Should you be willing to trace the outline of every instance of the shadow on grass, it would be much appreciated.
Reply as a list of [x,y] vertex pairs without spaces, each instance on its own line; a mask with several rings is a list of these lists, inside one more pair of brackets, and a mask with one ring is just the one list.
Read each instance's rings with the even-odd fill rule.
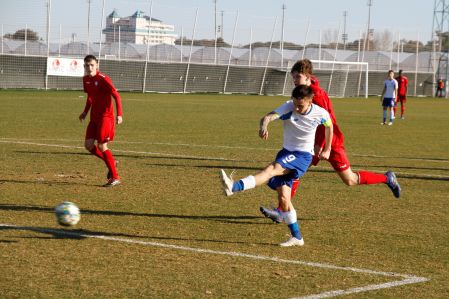
[[[177,219],[200,220],[216,221],[233,224],[260,225],[272,225],[272,222],[262,216],[252,216],[248,215],[238,216],[210,215],[184,215],[168,214],[146,213],[116,211],[100,210],[95,210],[81,209],[81,214],[88,215],[90,214],[95,215],[118,216],[130,216],[143,217],[156,218]],[[0,204],[0,210],[13,211],[35,211],[51,213],[54,213],[54,208],[51,207],[28,205]],[[313,220],[315,219],[297,218],[300,220]]]
[[[206,161],[210,161],[233,162],[262,162],[255,160],[243,160],[219,158],[207,157],[196,157],[188,155],[176,154],[172,154],[154,153],[142,151],[131,151],[137,153],[141,153],[141,155],[121,154],[121,150],[114,151],[114,149],[112,149],[113,154],[115,158],[145,159],[158,159],[181,160]],[[90,153],[74,152],[66,152],[44,151],[23,151],[19,150],[14,153],[28,154],[55,155],[72,155],[87,156],[91,155]]]
[[54,185],[75,185],[80,186],[78,185],[91,186],[103,186],[101,185],[84,184],[79,182],[56,181],[52,180],[53,181],[45,180],[25,180],[5,179],[0,179],[0,184],[4,183],[25,184],[29,185],[30,184],[38,184],[51,186]]
[[[49,237],[37,237],[33,236],[23,237],[16,237],[14,238],[29,239],[72,239],[77,240],[92,239],[104,239],[101,237],[116,237],[139,238],[158,240],[187,241],[216,243],[237,244],[250,244],[270,246],[278,246],[277,244],[269,243],[251,243],[240,241],[229,241],[223,240],[201,239],[188,238],[174,237],[165,237],[143,236],[118,233],[113,233],[94,231],[83,229],[58,229],[42,227],[20,226],[12,226],[0,225],[0,231],[6,231],[10,230],[15,231],[29,231],[49,235]],[[11,240],[0,240],[0,243],[16,243],[19,241]],[[142,243],[145,245],[161,246],[161,244],[157,243],[151,244],[149,240],[148,243]],[[111,240],[122,242],[126,242],[128,240],[115,239]],[[109,238],[104,240],[110,240]]]
[[[111,233],[94,231],[83,229],[67,229],[63,228],[59,229],[40,227],[19,226],[0,226],[0,230],[20,230],[31,231],[46,234],[52,236],[43,238],[46,239],[85,239],[89,237],[83,235],[96,236],[103,236],[124,237],[143,238],[147,238],[143,236],[132,235],[119,233]],[[37,238],[35,237],[22,237],[25,238]]]

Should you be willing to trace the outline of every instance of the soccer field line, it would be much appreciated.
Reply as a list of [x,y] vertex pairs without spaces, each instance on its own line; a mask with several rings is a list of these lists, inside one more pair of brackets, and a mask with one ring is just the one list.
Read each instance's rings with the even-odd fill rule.
[[[160,156],[170,158],[181,158],[185,159],[206,160],[215,161],[238,162],[263,162],[268,163],[271,161],[264,161],[248,160],[244,161],[240,159],[232,159],[220,157],[211,157],[187,155],[183,155],[167,153],[156,152],[140,151],[127,150],[113,149],[114,152],[131,154],[152,155]],[[11,144],[16,144],[37,146],[48,147],[65,148],[72,149],[80,149],[84,150],[84,147],[79,146],[56,144],[51,144],[31,142],[23,141],[3,140],[0,137],[0,143]],[[431,174],[421,173],[416,173],[396,172],[396,174],[406,178],[417,178],[447,180],[449,180],[449,176]],[[319,166],[315,166],[314,169],[324,170],[329,168]]]
[[[279,150],[279,148],[250,147],[242,146],[211,145],[201,144],[174,143],[162,142],[129,141],[124,141],[116,140],[113,142],[116,144],[139,144],[156,145],[160,145],[180,147],[201,147],[205,148],[228,149],[240,149],[249,150],[270,151],[274,152]],[[72,142],[76,142],[83,143],[85,140],[77,139],[65,139],[43,138],[22,138],[18,139],[16,138],[12,138],[0,137],[0,143],[2,140],[7,141],[27,142],[36,141],[49,141]],[[417,160],[430,162],[449,163],[449,159],[433,159],[429,158],[409,157],[397,157],[394,159],[411,160]],[[387,158],[393,158],[389,156],[370,154],[366,154],[348,153],[348,155],[357,157],[378,158],[382,159]]]
[[64,235],[74,237],[90,238],[118,242],[171,249],[191,252],[235,257],[289,264],[300,265],[331,270],[347,271],[357,273],[395,278],[400,278],[402,279],[379,284],[372,284],[364,286],[346,289],[326,291],[326,292],[298,297],[293,297],[300,299],[325,298],[336,297],[336,296],[366,292],[374,290],[386,289],[404,285],[420,283],[428,281],[431,279],[407,274],[402,274],[391,272],[378,271],[361,268],[337,266],[332,264],[295,260],[291,260],[267,256],[228,251],[222,251],[184,246],[155,242],[137,240],[100,235],[88,234],[55,229],[30,227],[10,224],[0,224],[0,227],[8,228],[18,230],[23,230],[60,235]]

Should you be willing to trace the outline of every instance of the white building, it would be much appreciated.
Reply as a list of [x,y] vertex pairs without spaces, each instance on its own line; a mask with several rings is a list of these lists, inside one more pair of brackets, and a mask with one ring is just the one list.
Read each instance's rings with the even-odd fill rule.
[[161,20],[151,18],[151,25],[149,16],[144,16],[142,11],[137,11],[131,16],[120,18],[115,9],[106,19],[106,28],[102,30],[106,37],[106,42],[126,42],[138,44],[149,44],[153,45],[158,44],[169,44],[174,45],[177,36],[174,32],[174,25],[163,24]]

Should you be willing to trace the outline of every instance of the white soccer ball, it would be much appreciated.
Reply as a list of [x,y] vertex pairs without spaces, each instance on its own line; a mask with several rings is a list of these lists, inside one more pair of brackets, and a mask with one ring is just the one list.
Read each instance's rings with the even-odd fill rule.
[[55,207],[55,213],[58,223],[64,226],[73,226],[77,224],[79,222],[80,218],[80,211],[78,207],[78,206],[71,202],[66,201],[60,204]]

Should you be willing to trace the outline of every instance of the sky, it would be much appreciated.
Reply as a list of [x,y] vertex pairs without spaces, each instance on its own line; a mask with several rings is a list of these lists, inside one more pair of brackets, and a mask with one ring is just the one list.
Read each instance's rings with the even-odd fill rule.
[[[226,42],[231,43],[233,39],[236,46],[258,41],[282,40],[282,27],[284,27],[283,41],[300,44],[323,41],[332,41],[346,31],[349,42],[358,39],[366,30],[370,14],[370,28],[374,29],[375,34],[388,30],[393,34],[394,39],[419,40],[425,43],[431,39],[434,4],[433,0],[372,0],[371,11],[369,15],[368,0],[319,0],[311,1],[289,0],[216,0],[217,14],[217,25],[221,25],[223,18],[223,36]],[[39,36],[46,40],[47,2],[51,2],[50,19],[50,42],[69,41],[74,33],[77,40],[87,40],[89,30],[89,40],[100,40],[100,25],[105,23],[102,14],[103,1],[105,2],[104,19],[115,8],[120,16],[128,16],[139,10],[152,17],[174,25],[177,34],[192,38],[196,13],[195,39],[214,39],[215,7],[214,0],[94,0],[90,0],[90,18],[88,18],[89,0],[0,0],[0,19],[3,35],[26,27],[38,32]],[[282,22],[283,5],[285,3],[284,22]],[[346,29],[343,15],[346,10]]]

